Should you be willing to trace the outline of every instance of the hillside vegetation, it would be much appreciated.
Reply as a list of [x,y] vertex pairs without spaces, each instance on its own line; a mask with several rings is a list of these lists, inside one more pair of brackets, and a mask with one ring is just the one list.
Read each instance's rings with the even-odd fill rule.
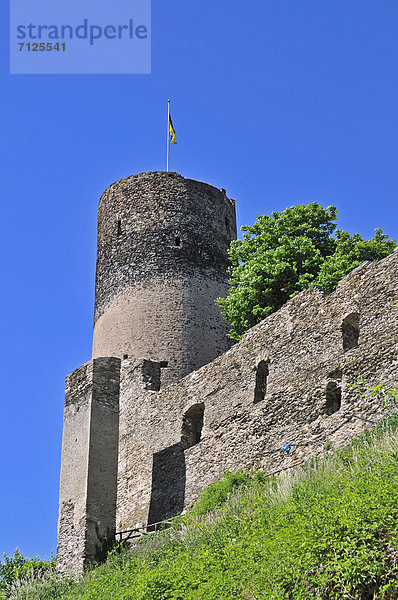
[[389,600],[398,599],[398,417],[394,415],[341,451],[327,451],[324,458],[313,461],[296,470],[278,477],[266,478],[259,472],[250,477],[247,473],[227,474],[223,480],[209,487],[189,514],[175,519],[170,528],[147,537],[130,550],[112,551],[107,561],[77,582],[59,579],[54,573],[43,575],[42,581],[33,581],[9,588],[6,596],[14,600],[30,599],[99,600],[320,600]]

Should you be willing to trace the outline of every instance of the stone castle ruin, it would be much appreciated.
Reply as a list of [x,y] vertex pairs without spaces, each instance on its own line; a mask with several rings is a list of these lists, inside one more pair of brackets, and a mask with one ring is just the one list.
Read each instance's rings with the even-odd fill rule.
[[398,366],[398,251],[377,263],[365,263],[341,280],[336,291],[329,295],[316,287],[301,293],[248,332],[241,341],[231,347],[226,336],[227,326],[213,300],[228,293],[228,246],[237,235],[234,204],[223,191],[173,173],[153,172],[130,177],[114,184],[101,196],[98,214],[98,242],[93,359],[67,376],[66,385],[60,492],[57,563],[60,572],[77,573],[98,559],[105,540],[114,534],[155,523],[175,515],[189,507],[205,487],[229,470],[261,468],[268,473],[279,472],[348,442],[364,429],[376,423],[392,409],[377,398],[363,398],[351,387],[361,376],[369,387],[383,382],[387,388],[397,384]]

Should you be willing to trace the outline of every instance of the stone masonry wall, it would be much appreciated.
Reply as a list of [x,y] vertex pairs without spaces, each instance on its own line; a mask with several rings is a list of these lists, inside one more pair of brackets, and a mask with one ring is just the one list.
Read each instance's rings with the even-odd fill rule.
[[[268,472],[286,468],[323,452],[326,440],[335,448],[345,444],[364,429],[373,425],[391,410],[378,399],[359,400],[349,385],[362,377],[370,386],[384,381],[387,387],[398,384],[398,282],[397,277],[398,251],[378,263],[365,263],[342,280],[335,292],[328,294],[316,288],[301,293],[272,315],[250,330],[241,341],[220,357],[162,391],[157,391],[157,385],[149,382],[159,377],[160,365],[150,361],[124,360],[121,369],[121,399],[117,512],[117,530],[123,530],[141,523],[155,522],[185,509],[195,500],[206,485],[221,477],[226,470],[259,467]],[[285,443],[292,445],[289,454],[280,450]]]
[[96,323],[93,351],[96,356],[111,356],[115,354],[122,358],[126,354],[130,357],[139,357],[144,356],[155,361],[160,361],[168,364],[163,373],[164,384],[181,378],[196,368],[208,363],[221,354],[231,345],[226,339],[227,325],[222,319],[220,310],[214,302],[215,298],[226,295],[226,283],[196,277],[171,281],[159,279],[133,286],[119,293],[107,306],[106,310]]

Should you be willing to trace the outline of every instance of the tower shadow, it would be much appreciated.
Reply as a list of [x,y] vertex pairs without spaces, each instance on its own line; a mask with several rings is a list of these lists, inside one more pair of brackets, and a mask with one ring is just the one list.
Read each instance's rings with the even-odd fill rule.
[[[148,520],[148,524],[156,523],[174,516],[183,510],[185,496],[186,476],[186,468],[184,451],[180,442],[153,454],[152,483],[151,496]],[[154,531],[157,527],[148,527],[148,531]]]

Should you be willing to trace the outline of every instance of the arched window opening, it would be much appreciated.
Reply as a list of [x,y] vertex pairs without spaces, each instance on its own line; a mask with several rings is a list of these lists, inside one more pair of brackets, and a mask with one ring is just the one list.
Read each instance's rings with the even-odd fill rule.
[[118,220],[117,223],[117,236],[119,237],[122,233],[121,220]]
[[183,416],[181,439],[181,444],[184,450],[193,446],[200,442],[203,425],[204,413],[204,403],[198,403],[189,408],[189,409]]
[[254,395],[254,403],[257,403],[265,399],[264,398],[267,390],[267,378],[269,374],[269,370],[267,362],[262,360],[257,364],[256,377],[256,381]]
[[342,329],[343,347],[344,351],[350,350],[350,349],[358,347],[359,331],[359,313],[352,313],[345,317],[342,323]]
[[174,246],[176,247],[180,247],[181,245],[181,240],[179,236],[176,236],[174,239]]
[[341,407],[341,388],[335,381],[331,381],[327,384],[326,391],[326,401],[325,410],[326,414],[331,415],[337,412]]

